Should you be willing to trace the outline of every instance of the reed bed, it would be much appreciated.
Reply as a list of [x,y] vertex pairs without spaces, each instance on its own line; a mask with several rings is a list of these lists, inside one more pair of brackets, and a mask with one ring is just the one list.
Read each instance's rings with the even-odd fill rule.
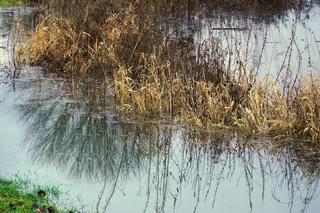
[[[168,37],[157,27],[155,20],[150,13],[160,5],[138,1],[131,3],[114,2],[110,1],[81,1],[80,7],[85,8],[85,13],[74,12],[71,8],[76,8],[76,1],[48,1],[43,16],[31,38],[17,50],[18,61],[42,66],[47,71],[60,73],[73,78],[91,78],[108,83],[114,92],[115,108],[121,115],[170,117],[183,122],[192,123],[203,128],[234,128],[249,134],[271,135],[277,138],[309,137],[315,140],[320,139],[320,116],[319,109],[320,87],[319,82],[312,74],[291,83],[276,83],[268,76],[260,76],[261,80],[246,69],[244,60],[238,59],[236,68],[232,69],[226,64],[227,50],[223,49],[219,38],[212,38],[208,43],[197,46],[193,41],[183,40],[175,40]],[[292,1],[279,1],[284,5],[292,5]],[[167,3],[174,5],[174,0],[162,5],[166,10]],[[257,1],[260,6],[270,1]],[[227,1],[232,5],[242,1]],[[102,5],[108,5],[104,11],[100,11]]]
[[131,71],[123,68],[119,70],[115,79],[114,91],[117,102],[117,108],[124,112],[130,112],[134,114],[153,115],[169,115],[180,118],[184,122],[189,122],[197,125],[203,128],[235,128],[246,133],[264,135],[271,135],[278,139],[293,138],[297,136],[315,139],[319,139],[320,121],[319,105],[320,91],[319,81],[310,77],[306,77],[295,87],[290,91],[290,95],[284,94],[277,84],[270,80],[258,81],[254,86],[248,86],[244,81],[230,82],[220,82],[216,84],[202,80],[191,79],[191,82],[186,82],[183,75],[168,76],[163,71],[164,65],[160,65],[149,63],[145,69],[151,72],[138,81],[131,78]]

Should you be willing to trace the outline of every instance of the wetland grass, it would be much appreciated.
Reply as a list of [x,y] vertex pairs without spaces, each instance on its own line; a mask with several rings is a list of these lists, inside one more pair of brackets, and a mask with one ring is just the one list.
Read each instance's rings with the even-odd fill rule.
[[65,212],[59,210],[52,201],[59,198],[60,194],[59,190],[55,187],[49,186],[43,188],[39,186],[31,184],[29,180],[23,178],[17,177],[11,180],[1,177],[0,178],[0,211],[3,212],[57,212]]
[[[234,128],[248,134],[270,135],[279,138],[309,137],[315,140],[320,138],[320,117],[319,108],[320,88],[319,81],[310,73],[306,78],[300,74],[295,81],[282,80],[283,83],[276,82],[268,74],[259,77],[247,69],[245,57],[237,59],[237,66],[232,70],[226,60],[229,56],[227,50],[222,47],[220,38],[213,38],[205,44],[195,44],[193,40],[174,40],[169,37],[157,27],[154,17],[149,14],[150,5],[143,1],[137,1],[133,3],[114,3],[110,1],[81,1],[81,7],[85,8],[85,12],[81,14],[73,11],[74,7],[62,7],[62,5],[76,6],[74,1],[49,1],[49,5],[47,10],[31,38],[17,50],[18,61],[44,67],[47,71],[56,72],[74,78],[91,78],[108,83],[114,92],[115,108],[121,115],[129,115],[169,117],[183,122],[192,123],[203,128]],[[279,7],[297,7],[290,1],[280,1]],[[109,2],[104,11],[97,10],[97,5]],[[261,6],[270,1],[254,1]],[[242,1],[227,1],[234,5]],[[98,17],[95,12],[104,14]],[[298,1],[299,5],[307,1]]]
[[[146,208],[154,208],[148,201],[156,198],[158,205],[162,205],[172,196],[162,190],[164,186],[167,191],[181,189],[187,185],[193,186],[194,194],[210,199],[214,205],[221,192],[217,193],[220,184],[224,185],[222,180],[228,180],[236,177],[247,183],[249,204],[254,201],[253,192],[263,190],[261,199],[270,189],[277,198],[284,191],[289,193],[289,199],[301,197],[311,199],[316,193],[319,171],[319,143],[301,140],[284,143],[275,143],[271,140],[265,138],[253,139],[243,138],[235,132],[216,132],[162,125],[147,123],[143,124],[139,123],[110,122],[108,115],[97,116],[101,110],[93,103],[86,103],[84,107],[78,107],[78,103],[63,104],[58,99],[54,102],[42,96],[42,106],[34,104],[35,100],[21,104],[22,119],[28,120],[29,131],[33,133],[33,140],[29,139],[30,144],[29,151],[33,159],[37,162],[53,162],[75,177],[85,177],[89,179],[102,181],[110,187],[101,187],[96,209],[107,208],[115,198],[120,185],[127,184],[133,179],[137,178],[141,182],[145,182],[144,188],[139,187],[139,191],[147,191]],[[271,189],[264,181],[270,178],[277,183],[277,187]],[[261,176],[263,184],[255,185],[254,183]],[[304,194],[305,190],[313,189],[310,195]],[[174,196],[178,199],[184,194],[178,193]],[[176,160],[177,164],[169,163],[172,159]],[[173,169],[178,164],[181,169],[177,170]],[[287,202],[287,206],[292,206],[294,202]],[[212,177],[216,177],[218,181],[212,181]],[[86,131],[79,134],[79,129]],[[171,180],[173,184],[165,184]],[[301,182],[307,182],[306,187]],[[156,178],[160,181],[151,181]],[[76,161],[73,156],[77,156]],[[179,146],[176,145],[179,140]]]
[[21,5],[23,4],[23,0],[0,0],[0,7],[5,7],[16,6]]

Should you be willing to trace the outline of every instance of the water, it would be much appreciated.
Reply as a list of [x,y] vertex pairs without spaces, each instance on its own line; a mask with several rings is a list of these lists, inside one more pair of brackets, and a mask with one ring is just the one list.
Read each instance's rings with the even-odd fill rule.
[[[275,142],[268,138],[246,139],[234,132],[206,132],[166,121],[150,120],[138,123],[119,117],[112,110],[112,94],[103,88],[93,89],[86,85],[76,86],[66,80],[53,75],[44,74],[40,68],[24,67],[18,79],[11,79],[14,70],[11,58],[10,30],[22,14],[28,13],[28,9],[0,9],[0,34],[5,35],[0,38],[0,62],[0,136],[0,174],[9,177],[15,174],[26,176],[36,183],[57,185],[66,193],[63,197],[61,205],[76,206],[81,212],[94,212],[98,209],[101,211],[122,213],[131,212],[257,212],[306,212],[315,213],[320,210],[319,193],[320,161],[319,144],[301,140],[292,142],[284,141]],[[269,25],[261,31],[257,28],[256,46],[259,53],[260,39],[267,29],[269,35],[263,60],[267,60],[269,52],[283,51],[281,46],[286,47],[291,34],[284,26],[293,24],[290,20],[279,25]],[[319,9],[315,8],[310,20],[305,23],[318,37],[319,29],[315,26],[319,17]],[[196,42],[209,36],[207,28],[209,21],[205,21],[201,28],[202,32],[193,35]],[[232,37],[243,33],[242,37],[247,37],[248,31],[229,31],[225,32]],[[300,25],[299,32],[308,31]],[[277,38],[279,43],[269,43]],[[316,50],[315,42],[310,47]],[[297,38],[305,37],[297,33]],[[276,64],[282,60],[274,59]],[[280,33],[285,37],[277,37]]]
[[177,24],[176,21],[167,22],[163,27],[170,37],[179,38],[183,38],[190,42],[194,48],[207,51],[215,47],[214,43],[218,40],[225,51],[225,61],[231,71],[238,73],[239,67],[239,61],[243,62],[242,66],[254,76],[257,72],[261,77],[269,73],[274,79],[287,77],[304,76],[313,73],[317,73],[320,63],[319,59],[320,55],[320,34],[319,23],[320,9],[317,5],[308,11],[303,13],[290,11],[284,16],[280,18],[274,18],[270,21],[267,15],[262,13],[265,17],[251,17],[250,13],[245,15],[232,14],[236,17],[230,19],[230,13],[226,12],[220,12],[214,13],[214,17],[203,15],[203,12],[193,16],[188,16]]

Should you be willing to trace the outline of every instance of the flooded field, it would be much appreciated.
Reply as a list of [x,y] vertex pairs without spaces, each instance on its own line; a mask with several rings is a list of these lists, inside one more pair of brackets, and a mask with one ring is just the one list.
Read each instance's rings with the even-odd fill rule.
[[[0,8],[0,175],[10,177],[14,175],[26,176],[36,183],[57,185],[65,193],[61,200],[60,206],[74,206],[81,212],[175,212],[179,213],[192,212],[302,212],[317,213],[320,207],[320,190],[318,186],[320,174],[320,142],[305,139],[285,140],[274,140],[269,137],[249,137],[232,130],[222,131],[205,130],[170,119],[153,117],[138,121],[119,115],[114,109],[114,101],[112,91],[103,87],[93,87],[83,82],[79,84],[55,74],[45,72],[39,67],[25,66],[17,70],[13,59],[14,29],[20,18],[27,17],[31,11],[30,7]],[[244,66],[254,75],[269,73],[280,81],[285,76],[307,75],[320,68],[320,32],[319,28],[320,8],[316,6],[300,14],[290,11],[281,18],[274,20],[267,20],[230,14],[224,12],[215,16],[188,15],[179,22],[168,20],[159,24],[160,31],[166,31],[167,39],[177,41],[185,48],[190,48],[194,51],[206,51],[211,56],[213,38],[219,38],[227,51],[224,63],[229,67],[238,66],[237,56],[246,58]]]

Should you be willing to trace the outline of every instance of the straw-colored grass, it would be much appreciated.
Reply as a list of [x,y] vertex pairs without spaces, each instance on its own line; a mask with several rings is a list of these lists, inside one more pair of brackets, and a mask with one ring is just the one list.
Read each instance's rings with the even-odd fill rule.
[[270,80],[257,81],[257,83],[251,87],[246,86],[245,82],[233,82],[216,84],[202,80],[186,82],[183,75],[177,74],[173,76],[169,75],[170,71],[170,64],[158,64],[154,55],[145,61],[145,66],[140,69],[141,77],[138,81],[131,76],[132,70],[122,67],[116,74],[113,88],[117,105],[117,109],[124,113],[135,115],[143,115],[148,116],[152,115],[165,116],[171,115],[174,118],[180,118],[181,121],[195,124],[203,128],[235,128],[245,133],[264,135],[269,135],[279,139],[285,138],[304,137],[315,139],[320,139],[320,115],[319,110],[320,86],[319,81],[310,77],[305,78],[298,86],[292,88],[290,96],[282,93],[282,88]]
[[[225,50],[222,49],[218,38],[212,38],[209,44],[196,47],[199,51],[195,53],[193,44],[182,44],[178,41],[169,41],[157,28],[152,20],[146,16],[141,15],[141,8],[145,8],[145,3],[137,2],[121,9],[109,9],[105,19],[100,19],[92,14],[93,3],[86,5],[81,23],[77,18],[80,14],[76,13],[75,18],[63,18],[54,13],[46,16],[37,27],[35,32],[30,39],[19,49],[17,54],[19,61],[42,66],[48,71],[61,72],[73,77],[90,76],[103,81],[108,80],[114,93],[115,107],[120,114],[146,116],[163,116],[194,124],[203,128],[235,128],[241,131],[252,134],[271,135],[277,138],[302,136],[320,140],[320,125],[319,104],[320,92],[319,81],[310,77],[303,80],[297,85],[283,85],[275,84],[267,76],[264,80],[252,79],[247,73],[240,58],[238,62],[239,66],[236,70],[230,70],[225,64]],[[286,93],[283,88],[290,88]]]
[[[136,6],[130,5],[117,13],[113,13],[108,17],[100,28],[100,34],[89,34],[93,32],[87,32],[86,23],[89,18],[85,18],[82,27],[78,28],[75,20],[59,17],[53,14],[47,15],[37,27],[33,35],[23,44],[17,50],[17,57],[19,62],[42,66],[46,71],[64,73],[73,77],[93,75],[98,78],[104,77],[116,67],[123,66],[129,67],[138,65],[140,56],[151,51],[156,42],[155,35],[156,31],[151,22],[147,20],[141,21],[141,17],[135,15]],[[85,11],[85,16],[88,17],[90,13]]]
[[290,96],[282,94],[278,88],[270,82],[255,87],[248,95],[246,105],[241,106],[239,118],[235,119],[235,124],[238,128],[256,133],[267,134],[272,135],[278,138],[286,137],[303,136],[311,137],[314,139],[319,139],[320,125],[319,102],[317,101],[320,97],[320,88],[319,81],[308,77],[303,80],[297,88],[292,89]]

